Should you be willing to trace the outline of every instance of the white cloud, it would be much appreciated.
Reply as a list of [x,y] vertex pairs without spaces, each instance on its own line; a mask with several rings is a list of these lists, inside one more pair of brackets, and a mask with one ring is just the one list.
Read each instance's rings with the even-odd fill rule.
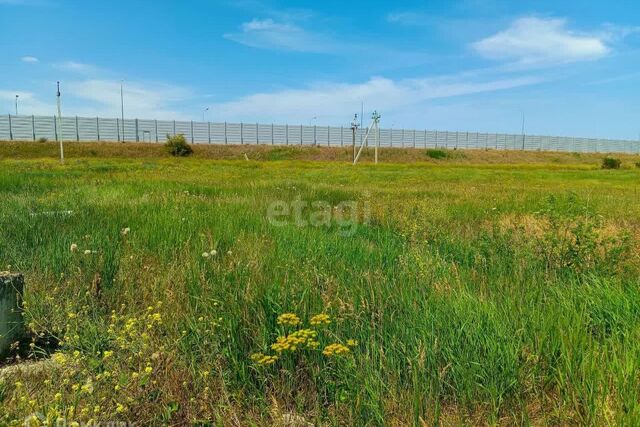
[[39,59],[33,56],[23,56],[22,58],[21,56],[21,61],[27,63],[38,63],[39,61]]
[[335,43],[327,37],[309,32],[301,27],[289,22],[277,22],[270,18],[261,20],[257,19],[243,23],[240,28],[240,32],[224,34],[224,38],[248,46],[257,48],[304,52],[313,52],[320,53],[332,51],[335,47]]
[[543,65],[567,63],[601,58],[609,53],[610,49],[605,42],[605,38],[601,35],[578,33],[567,28],[567,23],[566,19],[526,17],[515,20],[506,30],[471,44],[475,51],[486,58],[510,60],[522,65]]
[[525,76],[520,77],[478,81],[447,77],[442,78],[409,79],[396,81],[381,77],[374,77],[363,83],[356,84],[338,83],[317,84],[305,89],[293,89],[270,93],[259,93],[228,102],[212,105],[211,110],[213,116],[232,121],[245,120],[272,122],[306,123],[310,117],[320,117],[324,123],[340,124],[348,121],[357,110],[362,100],[369,107],[377,109],[386,115],[390,114],[398,116],[429,100],[503,90],[537,83],[542,81],[538,78]]
[[[181,119],[189,117],[173,107],[175,103],[179,102],[191,96],[191,91],[185,88],[169,84],[129,81],[123,83],[125,117],[169,119]],[[121,104],[120,93],[120,80],[109,80],[91,79],[82,81],[71,82],[66,85],[68,95],[85,102],[82,108],[89,115],[99,115],[113,117],[119,116]]]
[[96,72],[98,69],[95,65],[88,64],[69,60],[63,62],[54,64],[54,67],[61,70],[84,74]]
[[[15,96],[18,95],[19,114],[52,115],[55,113],[55,104],[49,104],[38,99],[36,95],[31,92],[16,90],[0,90],[0,101],[2,101],[2,105],[7,107],[6,112],[13,114],[15,111]],[[4,110],[0,113],[4,114]]]
[[404,11],[402,12],[397,12],[389,13],[386,18],[388,22],[396,24],[407,25],[423,25],[429,21],[430,17],[424,14],[416,12],[410,11]]

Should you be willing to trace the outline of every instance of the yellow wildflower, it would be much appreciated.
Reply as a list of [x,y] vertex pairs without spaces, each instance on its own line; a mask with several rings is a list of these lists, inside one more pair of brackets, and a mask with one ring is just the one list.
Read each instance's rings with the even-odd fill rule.
[[341,344],[337,343],[333,343],[325,347],[323,351],[323,354],[328,357],[345,354],[350,352],[349,348]]
[[347,342],[347,346],[352,347],[354,347],[358,345],[358,341],[353,339],[348,339]]
[[299,324],[300,323],[300,319],[296,314],[292,313],[284,313],[277,317],[277,323],[281,325],[288,325],[295,326]]
[[331,322],[329,315],[325,314],[326,313],[322,313],[314,316],[310,319],[310,324],[313,325],[317,325],[330,324]]

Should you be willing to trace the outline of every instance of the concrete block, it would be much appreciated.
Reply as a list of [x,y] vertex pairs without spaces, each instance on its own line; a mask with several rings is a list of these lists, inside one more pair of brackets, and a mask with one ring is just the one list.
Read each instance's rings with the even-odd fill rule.
[[24,286],[24,277],[20,274],[0,273],[0,360],[6,356],[12,343],[21,339],[24,333],[24,327],[22,315],[22,298]]

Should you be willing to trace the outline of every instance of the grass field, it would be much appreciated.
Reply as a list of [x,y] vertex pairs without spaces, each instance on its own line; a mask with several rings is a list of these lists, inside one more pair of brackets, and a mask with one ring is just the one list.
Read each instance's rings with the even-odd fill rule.
[[66,165],[57,163],[55,143],[0,143],[0,268],[26,274],[25,320],[32,335],[31,356],[52,352],[53,365],[44,371],[17,373],[0,383],[0,424],[20,425],[33,412],[77,422],[127,420],[143,425],[308,425],[453,425],[640,424],[640,289],[638,285],[640,217],[638,158],[622,156],[624,170],[600,170],[603,155],[448,151],[446,158],[434,159],[421,150],[382,150],[383,164],[348,166],[349,149],[249,147],[197,147],[193,158],[169,158],[159,146],[127,144],[68,144]]

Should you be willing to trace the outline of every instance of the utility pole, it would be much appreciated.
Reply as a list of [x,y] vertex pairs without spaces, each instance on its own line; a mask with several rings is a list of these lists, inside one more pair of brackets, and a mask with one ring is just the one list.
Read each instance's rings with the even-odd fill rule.
[[125,140],[125,136],[124,115],[124,110],[123,91],[123,84],[124,80],[122,78],[120,87],[121,103],[121,111],[122,131],[122,141],[124,144]]
[[522,125],[521,129],[522,141],[522,149],[524,152],[525,148],[525,115],[523,111],[522,114]]
[[352,141],[353,155],[353,159],[352,159],[355,163],[356,153],[356,144],[355,146],[356,132],[359,126],[358,121],[358,116],[356,113],[353,120],[351,124],[352,134]]
[[18,116],[18,100],[19,96],[17,93],[15,96],[15,115]]
[[60,84],[58,80],[57,85],[57,101],[58,123],[59,146],[60,150],[60,159],[61,163],[64,163],[64,159],[63,136],[62,124],[61,107],[61,99]]

